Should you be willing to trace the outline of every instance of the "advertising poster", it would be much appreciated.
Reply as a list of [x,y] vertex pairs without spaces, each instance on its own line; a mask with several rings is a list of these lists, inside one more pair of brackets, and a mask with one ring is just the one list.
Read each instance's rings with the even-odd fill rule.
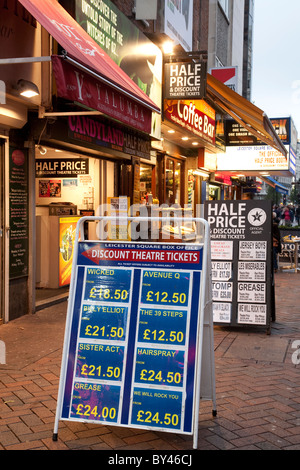
[[29,236],[28,215],[29,211],[28,192],[28,150],[10,147],[9,172],[9,240],[10,249],[9,262],[9,275],[10,279],[22,277],[28,275],[28,240]]
[[127,220],[130,203],[130,199],[125,196],[121,196],[119,197],[108,197],[109,213],[110,216],[115,216],[114,220],[109,221],[109,240],[126,240],[130,238],[129,231],[129,224]]
[[195,409],[198,405],[195,400],[196,361],[198,346],[199,310],[203,263],[203,245],[188,245],[146,244],[127,242],[93,242],[79,242],[74,283],[75,287],[73,299],[71,329],[61,408],[61,419],[85,421],[192,434],[194,430]]
[[[160,107],[161,106],[162,74],[162,54],[160,48],[156,46],[153,42],[134,25],[130,18],[123,14],[112,1],[77,0],[74,2],[75,6],[74,16],[77,22],[88,34],[109,56],[146,94],[155,103]],[[152,118],[151,135],[160,138],[161,118],[157,113],[152,113]],[[140,122],[136,122],[135,128],[139,128]],[[70,2],[66,2],[70,8]]]
[[164,63],[165,79],[165,88],[164,99],[202,99],[205,97],[206,87],[206,64],[202,62],[195,63],[193,61],[189,62]]
[[59,218],[59,245],[60,249],[59,260],[59,287],[70,285],[70,281],[72,266],[74,248],[76,227],[79,217],[68,217],[64,218]]
[[243,201],[206,201],[205,206],[205,217],[210,225],[211,240],[212,273],[213,295],[213,316],[215,324],[226,324],[234,326],[248,325],[269,326],[271,313],[272,251],[272,209],[270,201]]

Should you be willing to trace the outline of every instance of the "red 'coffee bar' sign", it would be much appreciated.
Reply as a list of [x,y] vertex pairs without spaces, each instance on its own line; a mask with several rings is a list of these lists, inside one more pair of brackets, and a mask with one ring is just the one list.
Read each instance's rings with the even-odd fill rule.
[[212,144],[215,144],[215,111],[203,100],[165,100],[164,106],[165,110],[165,118],[175,124],[196,135],[206,141]]

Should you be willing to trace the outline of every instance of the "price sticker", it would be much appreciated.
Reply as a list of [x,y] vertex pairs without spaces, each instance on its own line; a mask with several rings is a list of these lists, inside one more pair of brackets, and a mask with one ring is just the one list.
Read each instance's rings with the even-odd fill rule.
[[167,345],[167,344],[184,346],[186,342],[187,310],[154,309],[146,308],[141,308],[140,311],[139,318],[138,341],[148,343],[154,343],[162,345]]
[[128,307],[118,306],[108,306],[84,304],[82,308],[81,316],[80,333],[81,338],[106,340],[121,341],[125,340],[127,324]]
[[137,350],[135,374],[135,382],[143,384],[157,384],[165,386],[166,385],[174,387],[182,387],[184,374],[185,352],[176,350],[147,348],[139,347]]
[[169,391],[158,389],[149,389],[134,387],[131,422],[133,424],[160,428],[175,429],[180,429],[181,425],[182,392]]
[[76,380],[74,384],[70,416],[73,418],[102,422],[116,423],[118,418],[120,395],[120,386],[112,385],[106,385],[91,383],[84,383]]
[[110,345],[91,343],[84,343],[80,342],[78,346],[78,351],[76,369],[76,377],[82,377],[88,379],[115,381],[120,381],[122,378],[123,368],[124,350],[123,346]]
[[159,271],[145,270],[143,273],[142,287],[141,302],[144,303],[154,305],[161,305],[166,307],[173,306],[183,307],[188,305],[189,297],[190,273],[184,272],[177,272]]
[[88,268],[87,273],[85,291],[84,300],[104,302],[123,303],[128,303],[130,297],[131,275],[131,270],[113,269]]

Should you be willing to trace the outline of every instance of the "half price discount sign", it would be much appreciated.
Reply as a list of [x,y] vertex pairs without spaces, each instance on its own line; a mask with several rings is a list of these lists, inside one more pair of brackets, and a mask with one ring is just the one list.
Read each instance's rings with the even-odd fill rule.
[[203,261],[203,245],[189,245],[147,244],[124,242],[86,242],[78,242],[78,255],[73,266],[75,270],[74,283],[70,296],[69,331],[66,336],[58,405],[59,419],[144,428],[189,434],[193,433],[195,411],[199,405],[195,399],[196,363],[199,326],[199,318]]

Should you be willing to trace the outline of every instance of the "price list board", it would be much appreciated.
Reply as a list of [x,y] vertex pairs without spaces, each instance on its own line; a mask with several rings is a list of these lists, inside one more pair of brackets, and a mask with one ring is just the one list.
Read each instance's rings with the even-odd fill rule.
[[270,328],[272,297],[272,232],[271,201],[242,200],[240,201],[205,201],[205,216],[210,226],[211,244],[212,273],[213,319],[214,324],[240,326],[258,326]]
[[185,245],[147,244],[124,242],[78,242],[78,256],[74,263],[67,321],[57,414],[57,419],[80,421],[159,430],[189,434],[193,433],[195,412],[197,415],[199,405],[196,401],[197,357],[199,346],[199,323],[202,284],[204,279],[203,266],[203,245]]

